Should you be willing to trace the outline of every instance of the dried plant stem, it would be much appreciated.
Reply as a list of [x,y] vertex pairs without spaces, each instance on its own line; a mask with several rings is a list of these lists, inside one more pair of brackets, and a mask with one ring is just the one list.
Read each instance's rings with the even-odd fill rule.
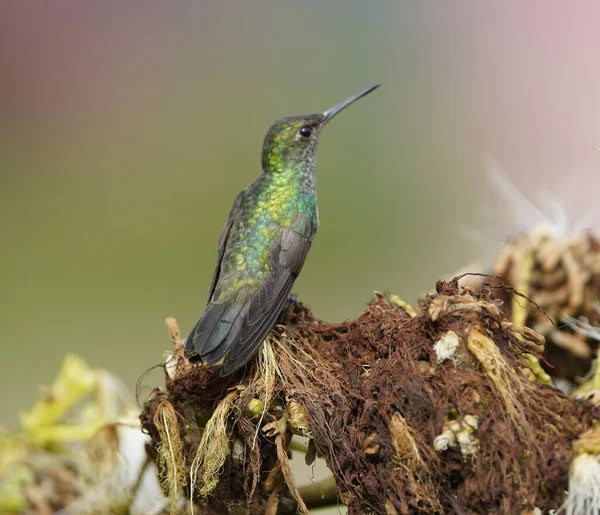
[[285,480],[292,495],[298,504],[297,511],[304,515],[309,515],[307,507],[296,485],[294,476],[287,456],[286,447],[286,435],[278,434],[276,437],[276,443],[277,455],[281,468],[282,473]]

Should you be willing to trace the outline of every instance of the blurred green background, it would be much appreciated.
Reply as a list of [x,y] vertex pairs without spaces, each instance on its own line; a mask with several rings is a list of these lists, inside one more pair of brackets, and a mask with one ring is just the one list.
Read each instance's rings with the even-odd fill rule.
[[[18,409],[27,407],[37,395],[39,385],[51,382],[66,351],[78,353],[94,366],[109,368],[133,389],[142,372],[161,361],[163,351],[171,346],[162,321],[175,315],[185,335],[203,310],[215,260],[215,244],[236,193],[260,173],[260,150],[265,130],[277,117],[320,111],[373,82],[384,86],[343,113],[327,129],[320,145],[317,174],[321,228],[295,290],[320,318],[338,322],[359,315],[374,290],[391,290],[409,301],[482,253],[456,230],[458,224],[473,225],[486,198],[480,155],[489,149],[525,189],[540,179],[531,170],[542,170],[546,183],[570,166],[596,173],[599,136],[598,71],[591,71],[598,36],[588,12],[548,7],[542,11],[510,2],[484,7],[478,2],[318,1],[204,2],[190,1],[12,1],[0,5],[0,261],[1,423],[14,426]],[[570,29],[567,38],[549,36]]]

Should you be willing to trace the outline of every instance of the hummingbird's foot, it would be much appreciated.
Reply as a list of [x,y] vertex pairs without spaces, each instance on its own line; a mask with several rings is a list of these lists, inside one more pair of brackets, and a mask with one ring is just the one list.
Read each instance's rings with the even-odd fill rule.
[[296,294],[291,294],[287,299],[283,307],[278,320],[278,324],[284,324],[302,313],[303,309],[303,305],[298,299]]
[[298,313],[302,310],[302,305],[298,300],[297,294],[291,294],[288,298],[286,302],[286,304],[283,311],[286,312]]

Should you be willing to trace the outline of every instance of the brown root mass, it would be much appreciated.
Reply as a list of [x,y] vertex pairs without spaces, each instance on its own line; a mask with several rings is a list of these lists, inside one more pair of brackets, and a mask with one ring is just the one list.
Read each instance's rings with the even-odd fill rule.
[[[378,295],[358,321],[330,325],[315,320],[308,309],[291,305],[252,365],[235,377],[219,378],[219,368],[192,367],[176,352],[166,378],[166,390],[156,390],[144,407],[141,423],[152,439],[151,454],[165,448],[165,424],[156,426],[156,411],[170,405],[174,414],[168,431],[181,445],[180,456],[174,456],[170,466],[164,465],[166,455],[156,461],[163,466],[162,478],[174,476],[174,463],[186,479],[168,487],[192,497],[200,513],[282,513],[307,510],[289,467],[288,448],[293,433],[311,438],[307,461],[323,455],[336,480],[338,498],[349,507],[349,514],[444,513],[521,513],[538,507],[544,511],[558,508],[564,500],[574,439],[591,427],[600,413],[592,404],[567,397],[556,389],[530,381],[524,354],[541,355],[544,338],[528,329],[513,325],[487,293],[460,289],[455,282],[439,282],[436,292],[420,302],[420,314],[413,316],[383,295]],[[453,343],[443,353],[439,341]]]

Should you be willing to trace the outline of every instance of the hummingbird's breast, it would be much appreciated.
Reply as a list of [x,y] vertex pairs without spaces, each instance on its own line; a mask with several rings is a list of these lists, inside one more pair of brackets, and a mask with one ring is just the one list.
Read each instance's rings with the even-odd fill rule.
[[[302,180],[291,180],[283,174],[263,174],[247,188],[242,207],[231,228],[222,262],[221,277],[227,283],[227,291],[231,294],[248,289],[253,290],[261,285],[270,271],[270,254],[276,241],[280,238],[285,228],[294,227],[299,215],[309,219],[316,230],[317,223],[316,200],[312,191],[307,191]],[[228,292],[221,291],[219,297]],[[307,236],[312,239],[314,233]]]

